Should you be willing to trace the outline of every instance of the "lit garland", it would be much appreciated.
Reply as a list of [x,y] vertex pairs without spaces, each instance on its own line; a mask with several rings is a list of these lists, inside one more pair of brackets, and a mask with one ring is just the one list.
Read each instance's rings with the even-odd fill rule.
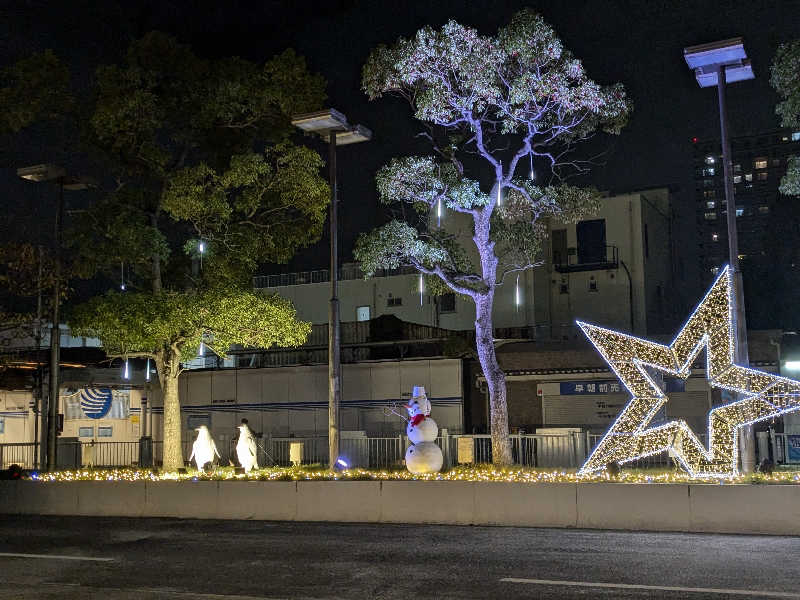
[[423,481],[509,482],[534,484],[541,483],[587,483],[610,482],[644,484],[693,483],[699,482],[740,484],[753,483],[800,484],[800,473],[793,471],[780,471],[770,474],[756,474],[749,477],[738,476],[725,478],[713,477],[697,478],[680,471],[629,470],[614,474],[604,471],[582,474],[564,470],[546,471],[522,467],[499,468],[489,464],[457,467],[446,472],[414,475],[406,470],[375,470],[352,468],[339,471],[308,467],[271,467],[254,470],[247,474],[237,474],[232,467],[219,468],[210,473],[190,470],[186,473],[162,472],[131,468],[96,470],[87,469],[49,473],[34,473],[30,479],[39,482],[107,481],[112,482],[138,482],[177,481],[189,483],[199,481]]
[[[601,470],[613,461],[620,464],[666,451],[676,458],[691,477],[732,477],[737,475],[737,436],[739,427],[794,411],[800,410],[800,382],[734,364],[733,288],[730,268],[726,266],[671,344],[666,346],[578,321],[583,331],[632,395],[631,399],[582,467],[580,472],[585,474]],[[684,421],[673,421],[657,427],[645,428],[668,398],[647,373],[646,366],[683,378],[688,377],[694,360],[705,346],[706,350],[706,376],[712,386],[744,394],[744,399],[712,409],[709,414],[708,430],[709,448],[705,448]]]

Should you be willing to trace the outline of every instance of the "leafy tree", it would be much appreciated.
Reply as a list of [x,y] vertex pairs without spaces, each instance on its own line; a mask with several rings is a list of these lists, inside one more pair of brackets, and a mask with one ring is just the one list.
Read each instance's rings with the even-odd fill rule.
[[[475,301],[476,350],[489,388],[493,459],[496,464],[508,464],[512,460],[509,441],[505,378],[496,358],[493,337],[492,311],[495,292],[511,275],[541,264],[541,245],[546,233],[543,219],[556,216],[563,221],[575,221],[596,208],[596,191],[564,184],[564,179],[586,169],[588,163],[574,158],[573,147],[597,130],[618,134],[628,115],[629,105],[621,85],[601,86],[588,78],[580,62],[566,50],[554,32],[537,14],[524,9],[493,37],[480,36],[476,30],[451,21],[438,30],[425,26],[411,40],[400,38],[393,46],[380,46],[372,52],[362,72],[362,86],[371,100],[390,93],[406,100],[427,130],[421,134],[431,143],[434,155],[396,158],[380,170],[376,179],[381,203],[398,208],[399,217],[357,240],[356,254],[367,276],[379,269],[410,265],[444,287]],[[471,236],[460,236],[437,227],[432,216],[442,205],[470,223]],[[529,160],[548,173],[539,182],[516,173]],[[488,194],[478,178],[489,169],[495,188]]]
[[[783,99],[776,107],[776,112],[781,118],[781,126],[786,127],[800,127],[800,39],[793,42],[781,45],[778,49],[771,68],[771,84]],[[786,195],[800,195],[800,157],[794,156],[789,159],[786,173],[781,182],[780,191]]]
[[248,291],[254,269],[262,262],[286,262],[298,248],[314,243],[321,235],[330,192],[319,171],[323,164],[317,152],[291,143],[290,114],[320,109],[325,96],[323,78],[307,71],[304,60],[289,49],[260,65],[237,57],[205,60],[168,36],[155,31],[132,43],[121,63],[99,67],[89,96],[68,116],[77,121],[87,153],[107,188],[65,236],[69,251],[84,276],[102,273],[126,291],[97,298],[76,309],[68,322],[79,331],[95,332],[110,355],[153,357],[164,396],[164,469],[183,466],[177,383],[181,363],[205,340],[211,350],[223,354],[230,343],[267,347],[274,343],[293,345],[303,343],[309,326],[296,321],[291,306],[277,298],[258,298]]

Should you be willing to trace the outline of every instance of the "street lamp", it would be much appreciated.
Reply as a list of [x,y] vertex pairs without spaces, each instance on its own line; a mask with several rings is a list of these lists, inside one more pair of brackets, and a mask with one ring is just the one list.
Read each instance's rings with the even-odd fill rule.
[[[689,68],[693,69],[697,82],[701,88],[716,86],[718,94],[726,210],[729,254],[729,264],[732,270],[735,295],[734,327],[736,332],[736,339],[734,357],[736,364],[749,367],[749,360],[742,278],[739,262],[738,240],[736,222],[736,211],[730,142],[728,131],[726,97],[726,83],[753,79],[754,75],[745,51],[741,37],[684,48],[684,57]],[[755,464],[755,440],[752,424],[742,428],[740,439],[742,471],[747,474],[753,472]]]
[[50,342],[50,370],[48,416],[46,424],[47,442],[44,442],[44,422],[42,427],[43,435],[42,444],[46,447],[47,459],[47,470],[54,471],[57,466],[57,430],[59,395],[60,327],[61,261],[61,246],[63,211],[63,190],[84,190],[94,184],[88,179],[67,175],[64,168],[51,164],[41,164],[17,169],[17,174],[20,178],[37,183],[56,183],[59,187],[58,203],[55,218],[55,239],[52,318]]
[[329,308],[328,351],[329,407],[329,466],[332,470],[339,459],[339,409],[341,398],[340,339],[340,324],[338,293],[337,289],[338,277],[337,203],[336,154],[336,146],[369,141],[373,135],[370,130],[360,125],[351,126],[344,115],[332,108],[321,111],[293,116],[292,124],[306,132],[315,133],[328,140],[329,146],[329,180],[331,192],[330,205],[330,273],[331,295]]

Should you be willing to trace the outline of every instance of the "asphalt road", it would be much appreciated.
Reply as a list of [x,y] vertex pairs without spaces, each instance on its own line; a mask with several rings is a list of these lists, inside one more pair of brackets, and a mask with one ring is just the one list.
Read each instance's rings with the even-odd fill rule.
[[480,527],[338,524],[59,517],[0,517],[0,600],[80,598],[90,600],[252,600],[256,598],[574,598],[685,598],[690,600],[737,598],[800,598],[800,538]]

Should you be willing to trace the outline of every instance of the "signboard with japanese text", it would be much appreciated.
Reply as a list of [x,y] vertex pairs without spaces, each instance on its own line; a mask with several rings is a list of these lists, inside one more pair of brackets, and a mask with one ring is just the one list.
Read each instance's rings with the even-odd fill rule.
[[600,380],[592,380],[588,381],[576,381],[560,382],[560,395],[574,395],[597,394],[624,393],[624,389],[619,381],[611,380],[606,381]]
[[800,463],[800,435],[786,435],[786,463]]

